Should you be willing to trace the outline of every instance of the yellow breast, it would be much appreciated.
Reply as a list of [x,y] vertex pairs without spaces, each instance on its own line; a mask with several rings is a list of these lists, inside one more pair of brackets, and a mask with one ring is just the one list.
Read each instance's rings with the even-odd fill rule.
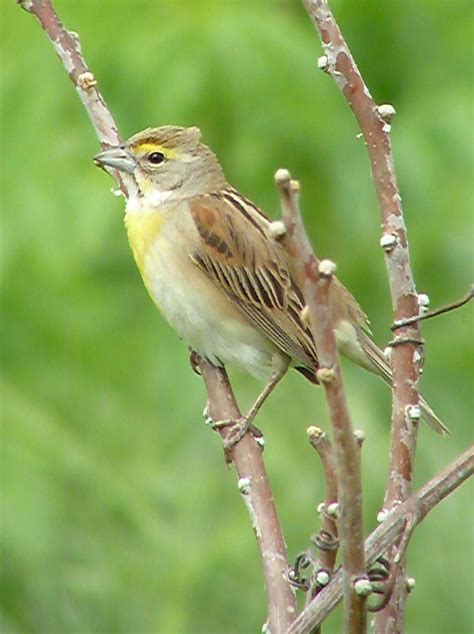
[[162,213],[155,209],[149,212],[132,213],[126,214],[125,221],[129,242],[133,252],[134,258],[143,277],[145,277],[145,257],[150,248],[157,240],[164,222],[164,218]]

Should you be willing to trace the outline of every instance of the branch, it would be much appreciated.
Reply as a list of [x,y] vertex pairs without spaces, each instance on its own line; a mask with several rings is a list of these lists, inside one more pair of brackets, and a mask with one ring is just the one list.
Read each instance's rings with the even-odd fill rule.
[[[338,488],[333,449],[327,436],[319,427],[311,426],[307,429],[309,442],[319,455],[322,464],[326,486],[325,499],[318,507],[320,515],[321,528],[318,534],[311,538],[318,550],[318,555],[314,565],[314,569],[306,596],[305,606],[309,605],[312,600],[323,588],[327,586],[333,574],[335,566],[339,544],[337,521],[336,516],[338,512]],[[312,634],[321,634],[321,626],[313,630]]]
[[[459,300],[434,310],[418,314],[412,317],[396,322],[391,326],[391,330],[394,331],[404,326],[409,325],[418,321],[429,319],[454,310],[465,305],[474,298],[474,284],[466,295]],[[429,302],[426,295],[427,303]]]
[[[371,163],[372,175],[379,203],[383,226],[383,234],[380,242],[385,254],[395,322],[401,322],[418,314],[418,299],[411,269],[406,231],[390,141],[391,119],[396,112],[391,105],[377,106],[365,84],[326,0],[302,0],[321,38],[325,54],[319,61],[319,66],[333,77],[353,111],[365,140]],[[419,395],[417,386],[422,356],[419,319],[401,327],[391,354],[393,379],[392,431],[389,475],[384,506],[389,509],[406,499],[411,491],[414,460],[419,416],[409,415],[419,411]],[[396,582],[392,598],[387,608],[376,615],[376,631],[403,631],[406,593],[403,566]]]
[[[392,545],[399,542],[405,531],[407,516],[413,518],[414,526],[419,525],[433,508],[459,487],[466,480],[474,474],[474,448],[471,447],[455,460],[443,471],[432,479],[403,503],[392,510],[383,521],[371,534],[365,542],[366,561],[369,568]],[[342,573],[340,569],[331,581],[305,609],[298,617],[289,629],[287,634],[308,634],[325,620],[342,598]]]
[[335,265],[326,259],[318,263],[304,229],[298,204],[299,184],[291,180],[287,170],[278,170],[275,177],[280,194],[285,232],[282,237],[300,281],[308,312],[309,320],[319,359],[318,380],[323,384],[330,413],[333,436],[333,447],[338,484],[338,493],[340,509],[339,530],[344,572],[344,598],[346,631],[353,633],[366,632],[366,605],[367,589],[370,585],[366,574],[364,554],[364,539],[362,523],[362,501],[360,467],[360,451],[354,436],[346,402],[329,304],[329,292]]
[[[310,426],[307,431],[309,441],[313,448],[317,451],[322,463],[326,485],[325,500],[318,507],[321,517],[321,531],[311,539],[319,550],[319,555],[315,567],[312,584],[307,595],[306,604],[310,602],[322,588],[328,584],[334,569],[339,545],[337,519],[339,511],[338,496],[338,483],[332,446],[326,434],[319,428],[315,426]],[[353,432],[360,452],[365,438],[363,433],[359,430]]]
[[[87,65],[82,54],[79,36],[75,33],[66,29],[63,25],[50,0],[17,0],[19,6],[36,18],[50,41],[63,64],[86,111],[93,126],[102,148],[119,145],[121,141],[117,126],[103,97],[97,87],[97,81]],[[115,178],[123,194],[127,197],[127,192],[119,172],[108,168],[108,172]]]
[[329,509],[338,508],[330,505],[338,505],[338,486],[333,449],[327,436],[319,427],[311,426],[307,430],[309,442],[319,455],[323,467],[326,489],[324,502],[318,507],[321,519],[321,531],[311,539],[318,549],[318,555],[309,589],[306,598],[306,606],[329,582],[334,570],[339,543],[337,522],[334,514],[329,512]]
[[[288,566],[286,558],[286,548],[264,466],[260,449],[251,435],[247,434],[231,451],[231,457],[236,466],[239,477],[239,488],[249,510],[262,556],[264,577],[267,591],[269,629],[275,633],[284,631],[294,619],[296,612],[295,598],[287,579]],[[18,0],[21,7],[36,17],[58,54],[90,118],[98,138],[104,148],[121,142],[117,127],[97,86],[97,82],[82,56],[79,38],[76,34],[65,30],[50,0]],[[237,420],[240,416],[226,373],[200,359],[200,365],[209,395],[209,411],[215,420],[230,418]],[[110,171],[120,184],[123,193],[127,197],[127,192],[116,171]],[[220,434],[225,438],[229,430],[225,429]]]
[[[286,547],[263,461],[262,450],[251,433],[247,432],[241,440],[230,449],[230,457],[236,468],[239,477],[238,486],[249,512],[260,550],[267,594],[268,614],[268,631],[277,633],[285,631],[295,618],[296,612],[295,597],[287,577],[289,566],[287,560]],[[225,370],[216,367],[201,358],[199,364],[207,389],[209,400],[208,410],[210,418],[214,420],[238,420],[241,416]],[[224,427],[218,430],[224,442],[232,432],[232,428]]]

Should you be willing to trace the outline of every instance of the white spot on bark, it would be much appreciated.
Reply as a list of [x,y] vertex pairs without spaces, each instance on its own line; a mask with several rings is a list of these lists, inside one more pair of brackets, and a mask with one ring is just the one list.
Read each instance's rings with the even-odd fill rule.
[[[394,231],[401,231],[406,232],[406,227],[404,221],[403,216],[395,213],[391,213],[387,219],[390,226]],[[395,194],[393,198],[395,203],[399,202],[399,196],[397,200],[397,194]]]
[[428,295],[424,293],[419,293],[418,296],[418,303],[420,310],[422,314],[426,313],[429,307],[430,303],[430,299]]
[[421,410],[419,406],[412,405],[408,405],[406,410],[407,412],[408,418],[412,421],[419,421],[421,417]]
[[392,104],[388,104],[380,104],[377,109],[378,113],[383,120],[389,123],[396,113],[396,111]]
[[252,501],[252,496],[243,492],[242,491],[242,496],[244,500],[248,510],[253,528],[257,539],[261,539],[261,532],[260,527],[258,522],[258,518],[255,512]]
[[318,269],[320,274],[324,276],[328,277],[334,274],[336,270],[336,264],[332,261],[328,259],[325,259],[320,262]]
[[410,592],[415,588],[416,582],[414,577],[407,577],[406,581],[407,587],[408,592]]
[[384,250],[385,251],[391,251],[397,243],[398,239],[396,234],[392,233],[384,233],[381,238],[380,241],[380,245]]
[[286,235],[286,228],[283,222],[278,220],[270,223],[267,230],[269,236],[272,240],[279,241]]
[[250,492],[251,486],[251,482],[250,478],[246,477],[238,479],[238,488],[242,495],[248,495]]
[[323,55],[319,57],[317,61],[317,65],[320,70],[327,71],[329,66],[329,60],[327,55]]

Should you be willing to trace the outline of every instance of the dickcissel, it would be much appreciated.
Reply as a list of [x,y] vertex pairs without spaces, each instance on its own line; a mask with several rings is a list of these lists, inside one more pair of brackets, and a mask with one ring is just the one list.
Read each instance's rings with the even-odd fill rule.
[[[246,417],[249,422],[291,364],[312,382],[317,383],[318,356],[310,329],[301,316],[304,305],[303,296],[284,248],[269,236],[269,219],[258,207],[229,184],[214,153],[200,141],[200,129],[164,126],[144,130],[131,137],[125,144],[103,151],[95,157],[95,163],[102,168],[118,170],[128,191],[126,204],[125,223],[134,257],[150,296],[169,323],[191,348],[214,364],[236,366],[258,377],[272,377]],[[339,351],[363,367],[381,376],[389,385],[392,381],[391,370],[383,353],[371,339],[366,315],[349,291],[335,279],[331,289],[332,318]],[[447,429],[426,402],[421,398],[421,415],[438,433],[445,433]]]

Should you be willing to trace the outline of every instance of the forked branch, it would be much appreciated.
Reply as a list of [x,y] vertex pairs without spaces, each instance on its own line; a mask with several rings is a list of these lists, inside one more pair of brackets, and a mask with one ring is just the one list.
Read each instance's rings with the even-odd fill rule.
[[327,436],[319,427],[311,426],[307,431],[309,441],[319,455],[322,464],[326,489],[325,499],[320,508],[321,524],[321,530],[312,540],[315,544],[319,552],[315,567],[312,583],[308,592],[306,601],[307,605],[313,597],[328,583],[334,570],[339,543],[337,521],[334,513],[330,513],[330,509],[337,508],[338,498],[338,484],[333,449]]
[[[366,562],[369,567],[389,548],[400,541],[405,532],[407,517],[412,518],[410,529],[421,523],[433,508],[454,491],[474,473],[474,448],[471,447],[416,492],[409,497],[405,502],[393,509],[367,539],[365,543]],[[342,598],[342,591],[343,575],[340,569],[334,576],[329,585],[320,592],[298,617],[288,630],[288,634],[308,634],[325,620]]]

